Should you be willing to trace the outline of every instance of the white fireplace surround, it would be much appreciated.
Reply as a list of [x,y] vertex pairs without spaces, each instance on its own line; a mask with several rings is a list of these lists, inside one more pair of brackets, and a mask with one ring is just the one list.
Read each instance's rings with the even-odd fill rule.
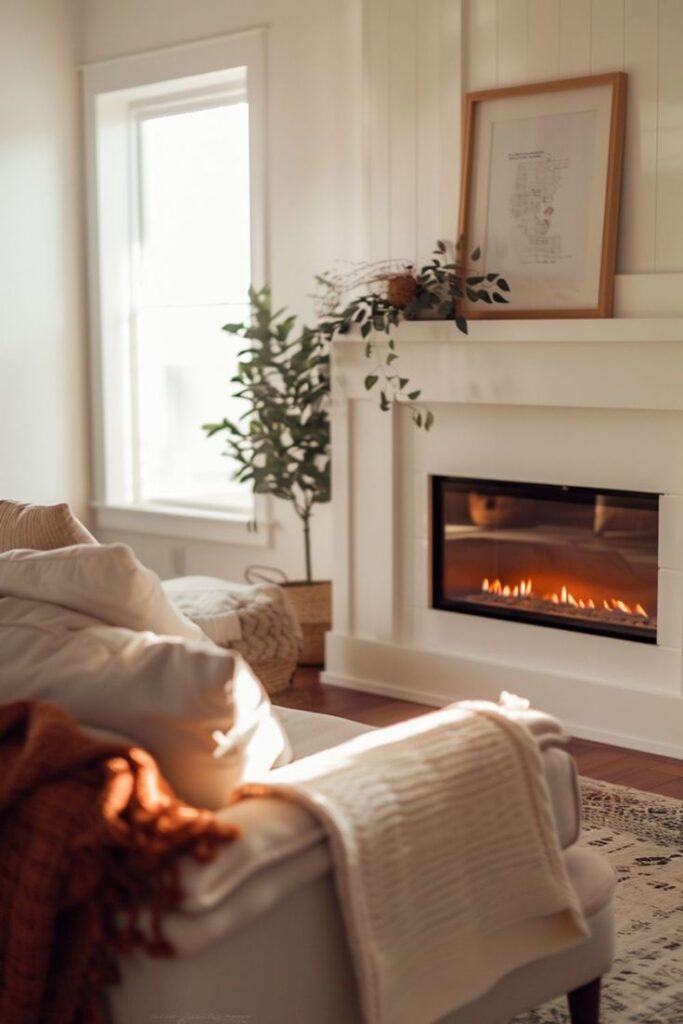
[[[467,698],[496,698],[502,689],[513,690],[560,717],[577,736],[683,758],[683,318],[632,318],[607,320],[544,320],[471,323],[467,339],[446,322],[404,323],[396,333],[402,375],[410,377],[437,418],[430,434],[415,429],[405,408],[382,414],[362,383],[370,368],[359,336],[336,342],[333,355],[334,535],[334,625],[328,637],[325,682],[432,704]],[[431,474],[609,488],[660,493],[658,646],[432,609],[429,594],[428,487]]]

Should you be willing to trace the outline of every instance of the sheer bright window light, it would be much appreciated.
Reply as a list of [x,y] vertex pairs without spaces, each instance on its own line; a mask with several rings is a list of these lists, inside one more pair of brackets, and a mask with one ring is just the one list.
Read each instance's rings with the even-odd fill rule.
[[242,320],[249,313],[246,301],[250,277],[249,131],[247,103],[235,102],[179,112],[141,117],[138,125],[139,197],[139,246],[134,292],[134,390],[137,433],[135,481],[140,500],[160,503],[240,506],[249,500],[249,490],[230,480],[231,472],[220,438],[206,440],[200,424],[240,414],[238,402],[230,397],[229,382],[235,368],[238,344],[220,329],[225,322]]
[[252,544],[267,542],[252,524],[267,523],[267,509],[249,485],[233,481],[235,463],[223,454],[226,446],[220,435],[208,440],[201,424],[239,418],[245,407],[231,395],[241,342],[221,327],[249,318],[248,287],[265,281],[264,169],[265,165],[265,36],[258,30],[160,54],[94,66],[85,71],[95,422],[95,461],[98,525]]

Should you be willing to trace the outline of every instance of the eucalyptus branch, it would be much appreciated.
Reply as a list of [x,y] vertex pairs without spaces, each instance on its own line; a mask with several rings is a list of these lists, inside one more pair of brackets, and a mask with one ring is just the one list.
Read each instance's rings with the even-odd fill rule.
[[[365,376],[366,391],[378,390],[380,410],[388,412],[393,402],[407,405],[416,426],[429,430],[434,422],[433,413],[417,402],[422,390],[412,387],[409,379],[394,371],[399,355],[390,331],[402,321],[426,318],[451,319],[461,332],[467,334],[467,321],[462,311],[462,302],[506,303],[505,293],[510,291],[506,280],[496,273],[481,274],[465,266],[458,258],[461,243],[451,247],[439,240],[430,262],[416,271],[411,264],[391,264],[391,272],[384,271],[387,294],[383,295],[377,288],[381,275],[377,264],[369,264],[366,280],[371,290],[343,301],[345,279],[331,274],[319,276],[317,280],[323,292],[319,297],[319,306],[326,314],[319,324],[319,330],[328,341],[357,327],[366,341],[365,356],[375,362],[374,370]],[[387,334],[388,354],[383,358],[377,354],[377,335]],[[362,281],[361,268],[356,267],[349,279],[357,286]],[[392,283],[401,283],[397,298],[392,298]],[[474,264],[480,257],[479,248],[470,255]]]

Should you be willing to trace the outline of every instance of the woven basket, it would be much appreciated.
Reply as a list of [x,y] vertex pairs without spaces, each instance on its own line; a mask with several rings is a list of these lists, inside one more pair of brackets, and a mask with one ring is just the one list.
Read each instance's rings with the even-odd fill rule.
[[281,694],[290,687],[297,665],[296,659],[275,659],[275,660],[259,662],[253,661],[249,665],[269,695]]
[[294,610],[302,630],[303,644],[298,663],[302,665],[319,666],[324,665],[325,647],[325,634],[331,627],[331,581],[324,581],[309,583],[302,580],[281,584]]

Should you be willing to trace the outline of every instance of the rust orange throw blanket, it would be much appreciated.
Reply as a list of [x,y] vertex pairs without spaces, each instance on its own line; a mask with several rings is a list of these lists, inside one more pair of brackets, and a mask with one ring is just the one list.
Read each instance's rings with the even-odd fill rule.
[[[42,702],[26,701],[0,706],[0,1023],[9,1024],[97,1024],[104,1019],[100,1001],[100,984],[116,979],[116,953],[137,945],[156,955],[172,953],[159,930],[160,913],[179,903],[178,856],[187,853],[200,860],[211,859],[219,843],[235,838],[235,830],[216,821],[211,813],[183,805],[160,775],[154,760],[141,749],[90,739],[60,709]],[[148,909],[143,929],[139,911]]]

